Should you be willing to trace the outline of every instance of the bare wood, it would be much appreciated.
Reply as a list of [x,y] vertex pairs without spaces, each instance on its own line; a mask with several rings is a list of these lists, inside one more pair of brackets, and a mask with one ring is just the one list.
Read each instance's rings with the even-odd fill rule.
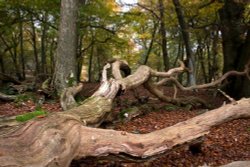
[[[158,90],[150,80],[152,76],[170,77],[183,70],[183,68],[176,70],[171,70],[165,73],[158,73],[146,66],[140,66],[135,73],[124,78],[114,79],[109,80],[106,78],[102,84],[107,84],[99,94],[95,94],[86,100],[82,105],[69,110],[65,112],[61,112],[52,114],[45,118],[32,120],[22,125],[11,131],[5,133],[1,131],[0,136],[0,166],[68,166],[72,159],[89,156],[103,156],[111,153],[115,154],[124,153],[143,158],[158,154],[171,149],[177,145],[192,141],[208,133],[211,127],[234,119],[250,117],[250,99],[244,99],[237,101],[236,105],[230,104],[223,106],[219,109],[213,110],[189,120],[185,121],[164,129],[147,134],[139,135],[119,131],[91,128],[85,126],[97,127],[108,118],[112,110],[112,102],[115,96],[120,89],[131,89],[143,84],[158,95]],[[168,100],[178,102],[175,98]],[[166,97],[162,95],[162,99]],[[72,95],[74,94],[74,88]]]
[[159,72],[151,69],[151,76],[163,77],[167,78],[165,77],[169,77],[177,75],[179,73],[181,73],[187,70],[188,70],[185,66],[183,62],[178,60],[178,61],[180,65],[180,67],[175,68],[171,69],[166,72]]
[[89,156],[105,156],[111,153],[114,154],[125,153],[137,157],[145,158],[154,155],[159,154],[165,151],[170,150],[177,145],[192,141],[208,133],[211,127],[234,119],[250,117],[250,99],[243,99],[238,101],[236,105],[229,104],[217,109],[210,111],[198,116],[170,127],[147,134],[133,134],[120,131],[99,129],[87,127],[82,125],[81,121],[72,116],[68,115],[55,114],[45,119],[30,121],[16,131],[9,134],[2,135],[0,138],[0,166],[69,166],[72,159]]
[[172,82],[180,89],[185,91],[198,89],[202,89],[210,87],[213,87],[219,84],[223,81],[230,76],[236,75],[239,76],[244,76],[248,74],[248,73],[249,68],[248,70],[244,70],[243,72],[234,71],[230,71],[226,73],[220,78],[219,79],[214,81],[210,83],[200,85],[196,85],[188,87],[185,87],[180,84],[176,79],[172,77],[164,79],[158,82],[157,85],[162,85],[166,83],[167,82]]
[[220,89],[217,89],[220,93],[228,99],[231,103],[236,104],[237,104],[236,100],[231,97],[225,93],[225,92]]
[[195,97],[178,98],[172,98],[165,95],[164,94],[163,92],[158,89],[157,85],[153,85],[155,84],[151,81],[149,81],[145,83],[144,86],[150,93],[154,95],[159,99],[162,101],[174,104],[179,106],[180,105],[184,105],[184,106],[188,104],[197,105],[202,105],[206,107],[206,108],[210,108],[209,107],[206,102],[199,98]]
[[3,93],[0,92],[0,99],[6,101],[14,101],[17,97],[14,95],[7,95]]
[[250,165],[250,161],[235,161],[221,166],[219,167],[249,167]]
[[77,106],[77,104],[74,98],[74,96],[82,90],[83,86],[84,85],[80,83],[79,85],[67,88],[63,90],[61,95],[60,98],[60,102],[61,106],[63,109],[64,110],[68,110],[72,108]]

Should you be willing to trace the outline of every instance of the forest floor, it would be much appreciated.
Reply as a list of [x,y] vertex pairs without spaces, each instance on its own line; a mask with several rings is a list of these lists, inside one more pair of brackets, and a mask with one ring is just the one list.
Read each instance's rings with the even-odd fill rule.
[[[204,137],[204,141],[201,145],[201,149],[195,153],[191,151],[188,146],[177,148],[172,151],[153,158],[143,162],[135,163],[127,163],[120,161],[116,161],[93,158],[88,158],[75,161],[72,162],[71,167],[93,167],[97,166],[104,167],[181,167],[216,166],[226,164],[233,161],[246,160],[250,160],[250,119],[240,119],[225,123],[211,129],[210,133]],[[161,102],[151,95],[142,87],[136,89],[137,95],[145,97],[150,97],[143,105],[138,103],[133,94],[132,91],[125,92],[125,94],[119,97],[119,103],[117,102],[114,108],[114,112],[121,112],[125,111],[129,108],[139,106],[142,114],[128,121],[124,119],[112,126],[116,130],[126,131],[132,133],[137,133],[141,134],[150,132],[170,126],[182,121],[186,120],[208,111],[206,108],[201,107],[191,108],[190,106],[182,107],[175,106]],[[34,99],[15,102],[0,102],[0,116],[11,116],[33,111],[36,109],[37,105]],[[204,99],[209,104],[211,108],[217,108],[229,101],[218,92],[216,96],[212,90],[200,90],[197,92],[190,91],[184,92],[178,92],[177,97],[194,96]],[[43,109],[49,112],[55,112],[62,111],[58,102],[53,100],[43,102],[42,109]],[[98,84],[84,84],[84,89],[80,94],[81,99],[86,98],[92,94],[98,87]],[[166,95],[173,96],[173,89],[168,87],[163,87],[162,89]]]

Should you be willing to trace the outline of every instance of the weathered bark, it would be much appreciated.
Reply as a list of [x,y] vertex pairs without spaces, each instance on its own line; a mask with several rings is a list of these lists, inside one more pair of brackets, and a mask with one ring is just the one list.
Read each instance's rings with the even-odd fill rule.
[[7,95],[3,93],[0,92],[0,99],[6,101],[13,101],[17,98],[16,97],[15,95]]
[[61,93],[63,89],[69,86],[69,82],[68,84],[69,79],[77,81],[76,80],[77,64],[76,60],[77,52],[77,16],[79,4],[78,0],[73,1],[69,0],[62,0],[61,3],[61,13],[60,15],[61,17],[59,29],[59,36],[57,50],[56,60],[55,71],[52,84],[59,94]]
[[60,97],[60,103],[63,110],[67,110],[77,106],[77,104],[74,97],[75,97],[75,95],[81,91],[83,86],[84,85],[80,84],[77,86],[71,87],[67,89],[63,90],[63,91]]
[[232,162],[228,164],[220,166],[221,167],[245,167],[250,166],[250,161],[236,161]]
[[[1,166],[68,166],[73,159],[89,156],[105,156],[109,154],[117,154],[122,153],[129,154],[136,157],[146,158],[169,150],[178,145],[190,142],[208,133],[211,127],[222,123],[228,121],[239,118],[246,118],[250,117],[250,99],[242,99],[235,105],[230,104],[198,116],[170,127],[147,134],[133,134],[120,131],[97,129],[84,126],[80,118],[80,114],[74,115],[81,112],[80,110],[61,113],[55,114],[43,119],[30,121],[14,131],[7,134],[2,134],[0,138],[0,158]],[[94,105],[100,99],[95,99],[89,107]],[[89,104],[84,104],[87,109]]]
[[[146,66],[140,66],[138,70],[133,74],[123,78],[120,72],[114,73],[115,79],[108,80],[107,75],[107,69],[110,68],[110,64],[105,65],[102,76],[102,83],[99,89],[81,105],[67,111],[63,112],[54,113],[44,118],[37,118],[23,124],[16,123],[15,120],[7,119],[5,126],[1,127],[0,136],[0,166],[61,166],[59,167],[68,166],[73,159],[90,156],[105,156],[109,154],[116,154],[123,153],[131,155],[133,157],[145,158],[171,150],[175,146],[191,142],[208,133],[210,128],[227,121],[240,118],[250,118],[250,99],[243,99],[234,104],[229,104],[222,107],[205,113],[189,120],[182,122],[170,127],[147,134],[133,134],[119,131],[91,128],[86,126],[97,127],[104,121],[110,119],[112,105],[112,101],[120,90],[132,89],[142,84],[149,83],[151,76],[170,77],[186,70],[183,62],[180,67],[172,69],[167,72],[157,72]],[[120,71],[120,66],[125,63],[120,62],[119,65],[113,67],[113,70]]]

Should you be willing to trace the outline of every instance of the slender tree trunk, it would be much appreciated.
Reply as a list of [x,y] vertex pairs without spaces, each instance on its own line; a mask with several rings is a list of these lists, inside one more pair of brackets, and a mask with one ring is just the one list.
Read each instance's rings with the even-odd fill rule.
[[94,44],[93,46],[92,44],[91,49],[89,57],[88,70],[88,82],[92,82],[92,64],[93,60],[94,48]]
[[219,69],[218,58],[219,46],[218,48],[219,39],[218,32],[219,34],[218,29],[218,27],[216,26],[214,26],[213,36],[212,47],[212,65],[213,63],[212,68],[212,79],[215,80],[217,79],[219,75],[218,73]]
[[101,75],[102,71],[101,67],[100,56],[102,53],[102,49],[99,50],[98,48],[96,58],[97,72],[98,73],[97,76],[98,74],[97,78],[97,82],[100,82],[101,80]]
[[142,60],[140,64],[145,65],[147,64],[149,56],[152,50],[155,39],[155,37],[157,29],[157,23],[154,23],[153,31],[151,37],[152,35],[148,48],[147,46],[146,50],[142,56]]
[[44,23],[43,24],[42,28],[41,43],[41,70],[43,74],[47,74],[47,62],[46,57],[47,59],[46,50],[47,48],[46,47],[47,31],[48,27],[46,23],[48,18],[48,16],[47,12],[45,12],[43,18]]
[[15,39],[14,35],[12,36],[13,48],[13,52],[9,52],[12,53],[12,58],[14,65],[16,73],[16,75],[18,79],[18,80],[22,80],[22,78],[20,70],[20,65],[19,65],[17,57],[18,57],[17,48],[18,47],[16,42]]
[[21,65],[21,75],[22,73],[21,78],[23,80],[25,80],[25,65],[24,50],[24,42],[23,37],[24,39],[23,34],[23,27],[22,14],[20,10],[19,9],[18,14],[20,20],[19,25],[19,31],[20,33],[19,38],[20,50],[19,59],[20,59],[19,61]]
[[[199,60],[199,63],[197,63],[201,65],[201,70],[204,81],[205,83],[209,82],[207,80],[207,75],[205,65],[205,61],[204,52],[202,46],[201,41],[200,39],[198,43],[199,43],[197,50],[197,56]],[[198,76],[199,76],[198,72],[197,75]],[[197,69],[199,69],[198,67]]]
[[207,56],[207,60],[208,74],[208,82],[211,82],[213,76],[212,69],[213,68],[211,62],[212,61],[211,58],[212,57],[210,49],[210,43],[209,39],[206,43]]
[[82,53],[83,54],[82,50],[83,36],[82,34],[78,40],[77,56],[77,64],[78,62],[77,67],[77,81],[79,82],[81,79],[81,74],[83,61],[83,57]]
[[55,43],[54,39],[51,39],[50,48],[49,59],[50,57],[50,73],[53,74],[54,73],[55,65],[54,54],[56,46],[56,41]]
[[1,73],[5,74],[5,69],[3,55],[5,54],[0,54],[0,61]]
[[177,55],[174,61],[173,66],[174,68],[176,66],[178,59],[182,61],[183,61],[182,57],[183,59],[183,50],[182,52],[183,48],[182,38],[180,37],[178,41],[178,48]]
[[31,36],[32,40],[32,43],[34,55],[35,64],[36,74],[39,74],[40,72],[40,68],[38,56],[37,46],[36,35],[36,31],[35,24],[33,20],[33,16],[31,16],[31,20],[32,20],[31,24],[32,32],[32,38]]
[[184,44],[185,42],[186,53],[188,61],[188,68],[190,68],[191,72],[190,74],[189,72],[189,85],[194,85],[196,84],[195,71],[195,60],[193,55],[192,48],[190,40],[189,31],[188,33],[189,28],[185,21],[183,11],[181,6],[179,0],[173,0],[173,2],[175,6],[177,16],[181,29],[181,31],[183,36]]
[[158,2],[159,4],[160,20],[160,25],[161,41],[162,52],[164,67],[164,68],[166,72],[169,68],[169,58],[167,48],[167,44],[166,29],[164,17],[165,9],[163,2],[163,0],[159,0]]
[[76,60],[77,52],[77,17],[78,13],[79,1],[77,0],[71,1],[73,0],[62,0],[61,3],[60,23],[59,28],[59,33],[57,49],[55,70],[52,83],[58,94],[60,94],[64,88],[68,87],[69,86],[67,82],[71,77],[71,80],[75,80],[76,82],[77,70],[77,64]]

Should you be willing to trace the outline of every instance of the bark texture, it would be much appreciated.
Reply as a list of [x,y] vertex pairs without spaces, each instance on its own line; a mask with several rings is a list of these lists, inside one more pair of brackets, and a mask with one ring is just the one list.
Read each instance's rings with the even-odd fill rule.
[[237,101],[237,105],[229,104],[175,125],[161,130],[146,134],[133,134],[120,131],[99,129],[83,126],[83,122],[74,115],[69,113],[65,114],[61,113],[52,115],[47,118],[31,121],[14,131],[6,134],[2,134],[0,138],[0,166],[61,166],[59,167],[68,166],[73,159],[89,156],[105,156],[109,154],[116,154],[123,153],[138,157],[144,158],[158,154],[169,150],[178,145],[190,142],[208,133],[211,127],[222,123],[228,121],[239,118],[246,118],[250,117],[250,99],[244,99]]
[[76,81],[76,70],[77,64],[76,59],[77,47],[76,49],[77,43],[77,17],[79,2],[78,0],[70,1],[72,0],[62,0],[61,3],[61,11],[60,16],[61,20],[60,21],[59,32],[58,43],[56,59],[55,71],[53,81],[53,85],[56,89],[58,93],[62,93],[63,89],[69,86],[69,82]]
[[[0,166],[16,166],[20,167],[31,166],[43,166],[59,167],[68,166],[73,159],[90,156],[106,156],[109,154],[118,154],[129,155],[138,158],[145,158],[169,151],[175,146],[191,142],[208,133],[210,128],[230,120],[241,118],[250,118],[250,99],[242,99],[233,104],[226,105],[170,127],[147,134],[134,134],[120,131],[100,129],[94,128],[99,126],[102,122],[109,119],[112,112],[112,102],[119,91],[134,88],[142,84],[147,84],[152,82],[150,77],[170,77],[184,71],[185,67],[183,63],[177,68],[171,69],[166,72],[157,72],[146,66],[140,66],[137,71],[133,74],[123,78],[120,72],[121,66],[124,69],[126,63],[121,61],[120,62],[114,61],[113,68],[115,79],[107,79],[107,70],[112,66],[109,63],[104,67],[102,75],[102,83],[99,89],[81,105],[64,112],[54,113],[43,118],[37,118],[25,123],[18,123],[13,119],[4,118],[5,122],[5,127],[1,127],[0,136]],[[69,95],[73,96],[74,92]]]

